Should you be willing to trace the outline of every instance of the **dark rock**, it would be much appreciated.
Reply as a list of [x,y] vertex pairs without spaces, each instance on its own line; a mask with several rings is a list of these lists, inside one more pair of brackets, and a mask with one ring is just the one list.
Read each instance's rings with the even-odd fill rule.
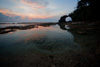
[[61,17],[59,21],[59,23],[63,23],[67,21],[65,19],[69,16],[65,15]]

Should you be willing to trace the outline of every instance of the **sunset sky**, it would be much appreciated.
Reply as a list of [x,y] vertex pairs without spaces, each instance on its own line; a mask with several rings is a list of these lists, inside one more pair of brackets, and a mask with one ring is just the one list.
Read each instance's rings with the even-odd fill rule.
[[6,22],[10,21],[11,23],[11,21],[16,22],[57,22],[61,16],[66,15],[70,13],[74,10],[75,10],[75,9],[77,5],[77,0],[0,0],[0,22]]

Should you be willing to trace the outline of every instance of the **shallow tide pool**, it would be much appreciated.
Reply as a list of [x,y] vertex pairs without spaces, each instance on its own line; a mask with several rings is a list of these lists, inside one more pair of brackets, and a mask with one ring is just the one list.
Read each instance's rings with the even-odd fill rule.
[[[23,30],[16,29],[18,30],[11,32],[9,32],[4,34],[0,34],[0,66],[2,67],[6,66],[7,67],[66,67],[77,67],[78,64],[83,65],[79,67],[90,66],[92,65],[90,64],[93,63],[95,67],[98,61],[95,58],[95,54],[99,54],[99,46],[98,39],[96,35],[85,35],[76,33],[74,30],[70,30],[70,27],[67,25],[60,25],[56,24],[50,25],[43,24],[45,25],[34,25],[34,27],[29,29]],[[96,60],[95,62],[93,61]],[[91,61],[92,61],[94,62],[90,62]],[[89,63],[90,65],[88,65]]]
[[[59,29],[61,28],[57,25],[52,25],[54,26],[43,27],[45,26],[38,26],[38,28],[34,28],[26,30],[19,30],[15,32],[10,32],[6,34],[1,34],[0,37],[0,48],[2,48],[0,52],[2,54],[11,53],[9,54],[15,53],[16,55],[16,51],[18,53],[29,51],[32,50],[39,51],[44,53],[48,53],[52,54],[55,53],[59,53],[70,50],[71,50],[75,49],[73,48],[80,49],[79,46],[77,46],[74,42],[74,37],[71,33],[66,30]],[[73,47],[76,46],[78,47]]]

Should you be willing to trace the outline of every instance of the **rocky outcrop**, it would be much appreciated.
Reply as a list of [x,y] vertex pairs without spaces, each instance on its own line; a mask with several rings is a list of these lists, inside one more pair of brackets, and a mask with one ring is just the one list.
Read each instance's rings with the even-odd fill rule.
[[65,23],[66,22],[66,18],[69,16],[65,15],[61,17],[59,21],[59,23]]

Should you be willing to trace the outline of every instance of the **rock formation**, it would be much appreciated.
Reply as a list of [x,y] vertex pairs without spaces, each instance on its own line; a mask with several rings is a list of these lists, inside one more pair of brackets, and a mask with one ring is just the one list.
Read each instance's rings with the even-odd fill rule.
[[63,23],[66,22],[66,18],[69,16],[65,15],[61,17],[59,21],[59,23]]

